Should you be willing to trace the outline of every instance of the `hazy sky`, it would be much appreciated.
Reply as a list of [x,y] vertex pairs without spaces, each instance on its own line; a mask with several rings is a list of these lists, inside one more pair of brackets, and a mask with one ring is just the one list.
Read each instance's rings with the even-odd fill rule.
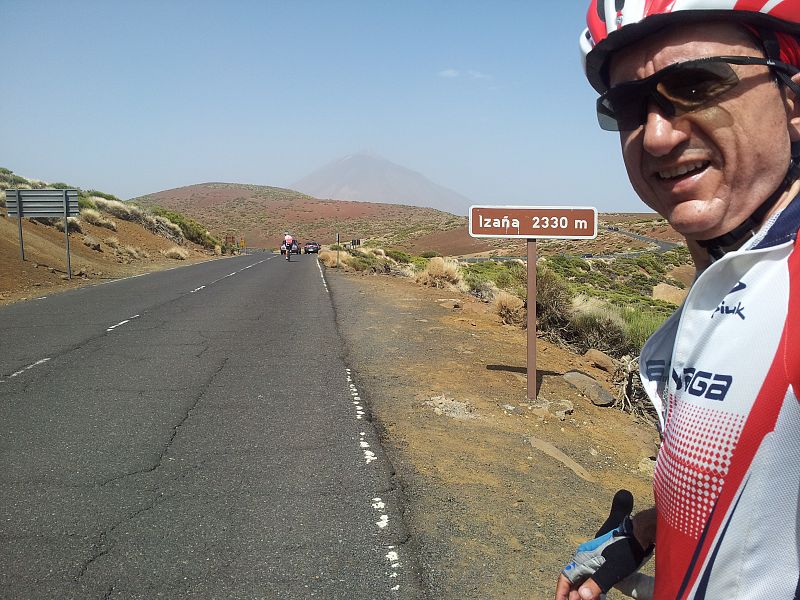
[[220,181],[286,186],[337,157],[368,150],[413,170],[482,204],[591,205],[605,212],[643,209],[628,183],[620,157],[618,137],[597,128],[593,93],[582,74],[577,41],[589,2],[429,0],[148,1],[0,0],[2,71],[0,165],[24,176],[103,190],[125,198],[194,183]]

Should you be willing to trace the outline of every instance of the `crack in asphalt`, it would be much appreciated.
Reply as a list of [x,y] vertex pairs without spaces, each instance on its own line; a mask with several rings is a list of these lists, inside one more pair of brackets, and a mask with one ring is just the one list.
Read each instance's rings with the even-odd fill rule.
[[[74,580],[79,583],[93,563],[111,551],[116,545],[112,542],[108,542],[108,536],[123,524],[130,522],[159,505],[171,496],[166,496],[157,485],[154,489],[154,496],[149,503],[118,521],[106,530],[100,532],[92,546],[90,555],[82,564]],[[227,356],[202,385],[200,390],[189,407],[184,412],[178,423],[173,427],[171,435],[162,449],[156,462],[149,467],[120,475],[100,483],[96,487],[102,487],[136,475],[151,473],[162,467],[164,458],[169,451],[181,428],[191,416],[193,412],[207,392],[213,381],[225,367],[229,360]],[[109,590],[106,597],[114,590],[113,585]],[[179,479],[180,475],[172,480]]]
[[[191,404],[185,411],[177,424],[173,427],[172,432],[169,438],[159,454],[158,459],[149,467],[140,469],[116,476],[100,483],[98,487],[103,487],[111,483],[136,475],[151,473],[158,469],[162,466],[164,458],[172,445],[180,429],[189,418],[196,407],[207,392],[213,381],[225,367],[229,361],[229,357],[225,357],[217,368],[207,379],[202,385],[200,391],[195,397]],[[140,394],[143,393],[140,389]]]

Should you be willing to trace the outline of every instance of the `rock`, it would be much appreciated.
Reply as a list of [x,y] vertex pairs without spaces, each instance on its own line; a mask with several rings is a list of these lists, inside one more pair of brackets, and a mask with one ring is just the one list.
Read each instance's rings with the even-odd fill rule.
[[584,373],[577,371],[569,371],[562,377],[569,383],[590,399],[594,405],[604,407],[613,405],[615,401],[614,397],[594,379]]
[[616,371],[617,366],[615,360],[601,351],[594,349],[590,349],[584,354],[584,358],[592,365],[605,371],[612,374]]
[[652,296],[654,299],[661,300],[675,304],[680,305],[686,297],[688,293],[688,289],[683,289],[664,283],[659,283],[653,289]]
[[639,470],[644,473],[652,477],[654,474],[655,465],[655,461],[654,457],[644,457],[640,462],[638,466]]

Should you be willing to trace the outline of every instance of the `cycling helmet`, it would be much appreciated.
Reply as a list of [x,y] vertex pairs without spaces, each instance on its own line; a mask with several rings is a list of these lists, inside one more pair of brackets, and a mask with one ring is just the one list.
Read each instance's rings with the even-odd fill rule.
[[[587,16],[587,27],[580,36],[580,45],[585,73],[592,87],[602,94],[609,89],[608,71],[610,58],[615,51],[640,40],[667,26],[696,22],[731,20],[746,26],[760,39],[766,58],[800,68],[800,45],[796,38],[800,36],[800,0],[591,0]],[[785,177],[779,186],[745,221],[731,231],[719,237],[698,242],[717,258],[724,253],[723,248],[735,244],[749,235],[761,222],[790,184],[800,176],[800,143],[793,143],[791,150],[792,157]],[[772,69],[779,81],[800,97],[800,88],[787,77]]]
[[[668,25],[692,22],[718,20],[734,20],[753,27],[758,31],[783,32],[800,35],[800,0],[626,0],[591,0],[587,16],[587,27],[580,36],[580,43],[586,75],[592,86],[601,94],[608,89],[608,60],[614,51],[635,42]],[[766,47],[767,58],[781,59],[771,47]]]

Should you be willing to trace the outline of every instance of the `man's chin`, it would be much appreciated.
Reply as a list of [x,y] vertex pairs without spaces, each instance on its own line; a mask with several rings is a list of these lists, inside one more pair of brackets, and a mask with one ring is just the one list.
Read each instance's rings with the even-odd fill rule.
[[726,233],[719,218],[713,215],[707,215],[699,214],[694,211],[674,211],[667,219],[671,226],[679,233],[688,239],[697,240],[709,239]]

